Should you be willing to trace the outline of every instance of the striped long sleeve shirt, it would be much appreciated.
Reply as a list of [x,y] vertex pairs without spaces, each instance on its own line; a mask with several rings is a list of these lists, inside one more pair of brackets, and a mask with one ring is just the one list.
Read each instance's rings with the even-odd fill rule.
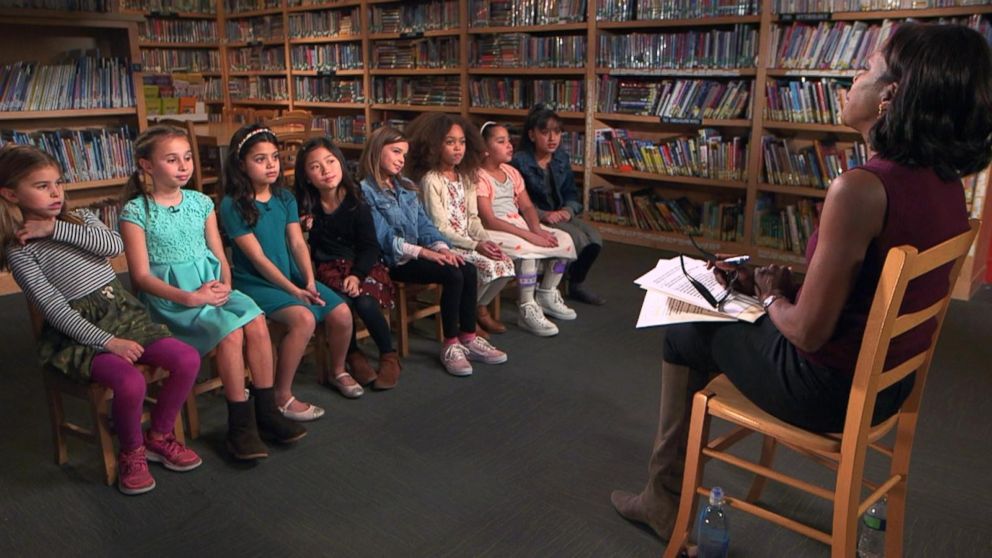
[[8,257],[13,277],[31,302],[39,308],[46,321],[63,334],[81,344],[102,348],[113,336],[85,319],[69,305],[70,301],[86,296],[113,280],[116,275],[107,259],[123,252],[123,243],[118,233],[109,229],[89,210],[76,210],[76,215],[84,220],[83,226],[57,219],[52,237],[30,241],[24,246],[14,246],[9,249]]

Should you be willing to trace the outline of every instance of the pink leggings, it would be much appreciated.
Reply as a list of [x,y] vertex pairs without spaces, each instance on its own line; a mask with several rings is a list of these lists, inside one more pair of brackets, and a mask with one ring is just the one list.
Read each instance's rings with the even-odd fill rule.
[[[158,394],[158,400],[151,413],[151,428],[157,433],[169,433],[173,431],[175,419],[189,393],[198,373],[200,365],[200,356],[194,348],[174,338],[163,338],[148,345],[137,362],[166,369],[170,372]],[[113,353],[105,352],[94,356],[91,366],[91,376],[93,380],[113,391],[113,418],[122,451],[135,449],[143,444],[141,418],[146,390],[145,378],[138,368]]]

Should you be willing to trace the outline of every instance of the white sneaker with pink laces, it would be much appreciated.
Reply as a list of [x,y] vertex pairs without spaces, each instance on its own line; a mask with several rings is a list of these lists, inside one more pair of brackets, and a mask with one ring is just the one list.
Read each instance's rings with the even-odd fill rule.
[[461,343],[467,354],[467,358],[472,361],[478,361],[487,364],[498,364],[506,362],[508,358],[506,353],[497,349],[490,343],[477,334],[472,340],[466,343]]
[[441,354],[441,361],[447,372],[452,375],[457,376],[468,376],[472,374],[473,370],[471,365],[467,359],[467,350],[459,343],[453,343],[443,346]]

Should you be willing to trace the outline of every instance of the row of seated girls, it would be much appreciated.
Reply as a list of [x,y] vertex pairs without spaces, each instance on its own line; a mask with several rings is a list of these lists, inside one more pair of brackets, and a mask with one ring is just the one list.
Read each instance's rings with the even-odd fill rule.
[[[593,229],[573,218],[582,211],[567,155],[557,150],[562,134],[555,114],[540,106],[529,114],[524,133],[526,149],[515,156],[506,126],[487,122],[480,130],[460,117],[429,112],[412,122],[404,134],[386,125],[372,133],[360,158],[358,180],[349,175],[343,153],[326,137],[308,139],[297,155],[293,189],[286,188],[276,134],[259,124],[242,127],[232,137],[223,172],[224,196],[216,209],[211,198],[186,186],[195,172],[189,138],[182,129],[154,125],[134,140],[136,169],[125,187],[118,234],[85,209],[69,211],[57,160],[31,146],[5,146],[0,153],[0,269],[8,269],[46,321],[38,344],[42,365],[81,381],[96,381],[114,391],[113,410],[120,444],[118,488],[125,494],[143,494],[156,486],[147,461],[158,462],[176,472],[199,467],[202,458],[174,438],[173,423],[196,378],[202,358],[213,358],[228,405],[227,448],[236,459],[257,460],[269,455],[264,439],[289,445],[307,434],[302,423],[320,418],[325,410],[293,396],[293,378],[316,327],[324,327],[331,361],[327,370],[318,370],[318,380],[350,398],[362,396],[365,385],[384,390],[395,387],[402,369],[383,312],[393,305],[393,281],[440,284],[443,342],[439,357],[445,370],[456,377],[473,374],[472,362],[500,364],[509,358],[485,338],[506,329],[484,308],[514,276],[519,281],[519,327],[538,336],[556,335],[559,328],[546,317],[573,321],[578,314],[566,304],[557,287],[568,269],[570,298],[595,305],[604,301],[582,285],[602,243]],[[142,433],[141,418],[146,386],[138,365],[158,366],[170,372],[153,407],[150,430]],[[379,351],[378,369],[373,369],[356,343],[352,316],[362,319]],[[125,252],[135,296],[122,286],[107,260]],[[284,327],[275,363],[266,318]],[[221,232],[230,240],[232,266],[228,264]]]

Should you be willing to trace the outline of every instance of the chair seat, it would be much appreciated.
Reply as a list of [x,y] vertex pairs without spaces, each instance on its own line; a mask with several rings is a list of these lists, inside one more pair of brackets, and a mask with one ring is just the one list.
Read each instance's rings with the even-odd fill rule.
[[[726,375],[721,374],[708,384],[704,390],[715,395],[708,400],[710,413],[723,419],[794,445],[823,454],[840,454],[841,434],[837,433],[819,434],[808,431],[781,420],[763,410],[752,402],[734,386]],[[897,414],[885,421],[871,428],[868,437],[868,443],[874,443],[890,431],[897,421]]]

